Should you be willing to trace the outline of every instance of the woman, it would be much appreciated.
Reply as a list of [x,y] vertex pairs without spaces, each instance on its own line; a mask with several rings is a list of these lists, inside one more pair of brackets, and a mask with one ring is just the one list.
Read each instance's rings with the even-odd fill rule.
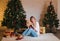
[[28,36],[37,37],[39,34],[39,26],[38,21],[37,23],[35,17],[31,16],[30,18],[30,22],[29,23],[27,22],[28,29],[26,29],[23,33],[24,36]]
[[37,22],[35,17],[33,15],[32,17],[31,15],[30,20],[32,23],[32,25],[34,29],[37,33],[38,36],[40,34],[40,30],[39,23]]

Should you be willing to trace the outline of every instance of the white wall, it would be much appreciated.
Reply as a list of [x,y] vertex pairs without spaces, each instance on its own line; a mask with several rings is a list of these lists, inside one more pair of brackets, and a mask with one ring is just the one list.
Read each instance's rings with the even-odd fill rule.
[[[43,11],[45,6],[48,6],[51,0],[21,0],[22,2],[22,4],[26,12],[27,18],[28,20],[30,17],[31,16],[35,16],[37,20],[38,22],[40,18],[40,14],[42,14],[42,10]],[[55,7],[56,5],[56,0],[53,0],[53,3]],[[56,10],[56,7],[55,8]]]
[[44,4],[44,0],[22,0],[22,4],[26,12],[27,18],[27,19],[31,18],[29,17],[32,16],[36,17],[37,21],[39,21],[41,12],[42,12],[43,4]]

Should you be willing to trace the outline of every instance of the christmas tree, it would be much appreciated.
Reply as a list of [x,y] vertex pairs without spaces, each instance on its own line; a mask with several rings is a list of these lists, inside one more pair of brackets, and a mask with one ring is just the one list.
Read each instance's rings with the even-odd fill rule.
[[52,3],[51,1],[49,6],[48,6],[46,14],[45,13],[44,18],[42,22],[43,22],[43,26],[45,27],[49,27],[50,28],[50,32],[53,27],[57,28],[59,24],[59,18],[58,20],[57,15],[54,9],[54,5],[53,7]]
[[9,28],[15,28],[13,29],[18,30],[20,28],[25,28],[26,22],[25,18],[26,20],[26,15],[24,9],[20,0],[9,0],[7,6],[7,7],[4,13],[4,18],[3,19],[2,26],[7,26]]

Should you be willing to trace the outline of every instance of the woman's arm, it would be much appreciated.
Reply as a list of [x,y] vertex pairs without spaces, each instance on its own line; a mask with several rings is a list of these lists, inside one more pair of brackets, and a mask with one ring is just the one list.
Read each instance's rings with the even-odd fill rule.
[[36,26],[36,25],[32,25],[32,28],[37,32],[36,28],[35,30]]

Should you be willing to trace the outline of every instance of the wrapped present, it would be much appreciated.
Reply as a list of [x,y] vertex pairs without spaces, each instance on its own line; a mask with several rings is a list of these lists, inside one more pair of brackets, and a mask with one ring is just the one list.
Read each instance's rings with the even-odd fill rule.
[[5,32],[5,33],[7,36],[11,36],[11,38],[14,34],[14,30],[12,29],[7,29]]
[[41,34],[45,34],[45,27],[40,27],[40,32]]

